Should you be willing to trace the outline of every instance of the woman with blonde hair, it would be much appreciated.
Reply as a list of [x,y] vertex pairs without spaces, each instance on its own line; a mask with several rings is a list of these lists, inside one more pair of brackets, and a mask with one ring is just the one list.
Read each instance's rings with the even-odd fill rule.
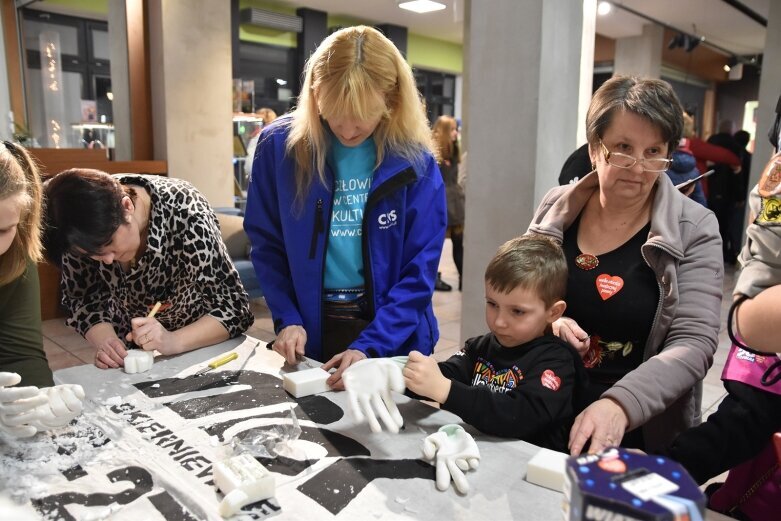
[[460,155],[457,138],[458,134],[457,122],[453,117],[444,115],[435,120],[432,133],[439,159],[438,163],[446,189],[447,211],[447,230],[452,242],[452,256],[459,275],[459,291],[462,285],[464,215],[465,217],[465,197],[463,189],[459,182],[459,173]]
[[294,365],[302,355],[326,362],[324,369],[337,368],[327,384],[340,388],[342,371],[363,358],[403,355],[414,349],[429,354],[439,338],[431,301],[446,225],[445,190],[433,156],[430,132],[411,69],[395,46],[378,31],[361,25],[338,31],[326,38],[307,62],[297,108],[268,127],[261,135],[249,189],[245,226],[252,243],[252,259],[273,318],[277,338],[272,347]]
[[[38,169],[26,150],[17,144],[5,141],[0,146],[0,433],[18,437],[33,436],[37,431],[65,425],[81,412],[84,394],[80,385],[53,385],[53,380],[43,347],[41,328],[39,282],[36,264],[42,257],[41,234],[41,187]],[[16,387],[20,382],[26,387]]]
[[4,142],[0,149],[0,370],[20,373],[24,385],[53,386],[52,376],[43,349],[41,333],[39,282],[36,264],[42,257],[41,232],[41,189],[39,173],[25,149],[11,142]]

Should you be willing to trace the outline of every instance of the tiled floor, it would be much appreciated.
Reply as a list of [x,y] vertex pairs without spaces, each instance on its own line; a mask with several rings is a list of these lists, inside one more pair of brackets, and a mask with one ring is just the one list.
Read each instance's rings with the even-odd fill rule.
[[[450,240],[446,242],[440,266],[443,279],[455,287],[451,292],[435,292],[433,300],[435,312],[439,322],[440,339],[436,347],[434,356],[441,360],[448,357],[460,348],[461,293],[457,290],[458,276],[455,266],[452,261]],[[43,325],[44,347],[52,370],[60,369],[93,362],[94,355],[86,340],[64,325],[62,318],[45,321]],[[718,349],[713,366],[705,378],[703,400],[703,413],[705,417],[714,410],[725,394],[720,378],[729,345],[729,341],[725,330],[722,330]],[[272,322],[269,311],[261,298],[252,302],[255,319],[254,325],[246,333],[265,342],[274,339]],[[734,268],[728,266],[724,284],[725,297],[722,313],[722,325],[725,321],[734,284]]]

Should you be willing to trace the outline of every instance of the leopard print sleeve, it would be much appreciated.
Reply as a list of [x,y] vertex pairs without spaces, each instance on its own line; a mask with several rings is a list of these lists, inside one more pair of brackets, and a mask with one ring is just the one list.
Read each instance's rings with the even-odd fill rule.
[[101,323],[112,323],[112,314],[105,304],[110,301],[111,296],[109,288],[99,272],[100,267],[91,259],[69,253],[65,253],[62,258],[61,279],[62,303],[69,312],[65,323],[83,336],[94,326]]
[[205,306],[209,309],[208,314],[220,322],[228,331],[231,339],[245,332],[253,324],[254,316],[249,305],[249,298],[242,284],[225,246],[215,214],[203,196],[195,193],[190,211],[185,242],[196,245],[188,264],[188,269],[199,286],[206,301]]

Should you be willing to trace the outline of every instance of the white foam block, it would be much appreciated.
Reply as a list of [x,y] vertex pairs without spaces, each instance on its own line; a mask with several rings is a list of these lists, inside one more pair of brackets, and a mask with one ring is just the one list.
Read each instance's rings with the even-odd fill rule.
[[539,485],[560,492],[563,490],[566,468],[566,462],[569,455],[543,448],[531,458],[528,463],[526,480],[531,483]]
[[330,373],[318,367],[316,368],[287,373],[282,375],[284,389],[297,398],[330,391],[330,387],[326,384],[326,380],[330,377]]
[[273,497],[275,493],[275,479],[264,466],[249,454],[244,453],[221,462],[215,464],[213,470],[213,480],[215,484],[225,495],[219,507],[220,516],[230,517],[237,513],[243,506]]
[[124,371],[129,374],[140,373],[150,370],[154,362],[154,353],[151,351],[145,351],[141,349],[129,349],[127,355],[124,359]]

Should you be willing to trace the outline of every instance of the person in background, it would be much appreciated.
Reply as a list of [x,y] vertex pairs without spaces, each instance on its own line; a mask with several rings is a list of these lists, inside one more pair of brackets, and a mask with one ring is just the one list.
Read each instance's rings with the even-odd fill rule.
[[597,170],[574,184],[554,188],[543,199],[526,233],[541,234],[562,243],[569,269],[566,316],[554,323],[554,332],[582,353],[589,377],[588,392],[581,394],[580,412],[569,435],[570,454],[577,455],[587,446],[592,453],[617,444],[653,452],[667,446],[677,434],[700,421],[699,387],[712,362],[718,342],[723,274],[720,239],[714,214],[677,191],[665,173],[683,132],[683,110],[670,84],[659,80],[617,76],[604,83],[593,96],[586,119],[590,158]]
[[551,333],[551,324],[561,316],[567,306],[563,299],[567,278],[567,265],[561,247],[546,237],[524,236],[508,241],[499,248],[485,271],[486,322],[491,333],[467,340],[463,350],[438,365],[433,357],[412,351],[403,372],[407,389],[414,395],[440,403],[442,408],[458,415],[468,423],[488,434],[517,438],[558,451],[566,450],[569,429],[574,418],[574,395],[581,391],[586,381],[585,370],[577,350]]
[[[435,148],[438,153],[438,165],[445,185],[447,202],[447,214],[448,220],[447,231],[452,243],[452,256],[459,275],[459,292],[462,288],[463,252],[463,237],[465,210],[465,197],[463,189],[459,182],[459,168],[460,162],[458,142],[458,130],[456,120],[449,116],[440,116],[435,122],[432,133]],[[438,281],[441,279],[438,272]],[[451,289],[448,284],[447,290]],[[439,289],[435,284],[435,289]]]
[[575,183],[594,170],[589,154],[589,149],[588,142],[574,151],[565,161],[560,172],[558,180],[559,185],[565,185]]
[[273,318],[277,338],[272,347],[293,365],[304,355],[325,362],[324,369],[337,368],[326,383],[342,389],[341,375],[350,365],[362,359],[406,354],[415,349],[429,355],[439,337],[431,300],[446,227],[445,187],[432,152],[431,134],[410,67],[390,40],[372,27],[358,26],[339,30],[324,40],[307,62],[298,107],[288,116],[279,119],[263,132],[252,173],[244,225],[252,244],[252,260]]
[[741,168],[739,173],[734,175],[731,179],[731,186],[730,191],[732,195],[733,207],[727,232],[729,237],[727,254],[729,260],[736,260],[742,247],[742,241],[745,223],[746,202],[748,198],[749,188],[748,184],[751,169],[752,155],[747,149],[751,136],[746,130],[739,130],[734,134],[733,139],[740,149]]
[[[249,306],[249,299],[223,243],[215,215],[205,198],[192,185],[182,180],[150,175],[111,175],[97,170],[71,169],[57,175],[45,184],[47,226],[44,238],[47,258],[61,267],[62,301],[68,312],[66,323],[87,339],[95,349],[95,365],[101,369],[121,367],[130,344],[148,351],[158,350],[162,355],[173,355],[220,342],[240,335],[252,325],[254,318]],[[147,316],[158,301],[162,306],[154,317]]]
[[[674,185],[678,185],[685,182],[698,177],[700,173],[696,166],[696,160],[692,154],[685,149],[679,148],[672,153],[672,162],[666,173]],[[696,181],[681,192],[700,204],[707,207],[707,203],[704,194],[700,181]]]
[[259,137],[263,129],[264,128],[272,123],[277,117],[276,113],[270,108],[263,107],[256,111],[256,115],[260,120],[260,125],[255,130],[251,136],[247,145],[247,155],[244,164],[244,170],[249,179],[250,175],[251,177],[252,167]]
[[708,207],[713,211],[717,218],[723,245],[723,260],[729,264],[734,264],[736,260],[736,254],[740,249],[740,244],[732,245],[729,231],[730,223],[733,219],[736,201],[745,200],[745,194],[739,195],[734,192],[736,183],[741,183],[740,175],[741,167],[741,148],[736,142],[732,134],[734,127],[732,121],[724,120],[719,124],[719,132],[708,137],[708,143],[730,151],[738,160],[737,167],[730,163],[717,162],[712,166],[716,173],[708,178]]
[[38,169],[26,150],[17,144],[5,141],[0,146],[0,432],[13,436],[23,437],[30,436],[41,430],[64,425],[80,413],[84,396],[83,388],[77,385],[61,385],[55,386],[43,347],[41,328],[39,282],[36,263],[41,259],[42,249],[40,236],[41,212],[41,189]]
[[[683,137],[679,145],[679,149],[689,152],[696,158],[698,173],[703,174],[710,169],[709,165],[716,163],[723,163],[728,165],[732,168],[733,172],[737,171],[740,167],[741,162],[739,157],[729,150],[717,145],[709,143],[697,137],[694,118],[690,114],[683,112],[684,124]],[[709,196],[708,179],[702,179],[701,183],[706,200]]]

